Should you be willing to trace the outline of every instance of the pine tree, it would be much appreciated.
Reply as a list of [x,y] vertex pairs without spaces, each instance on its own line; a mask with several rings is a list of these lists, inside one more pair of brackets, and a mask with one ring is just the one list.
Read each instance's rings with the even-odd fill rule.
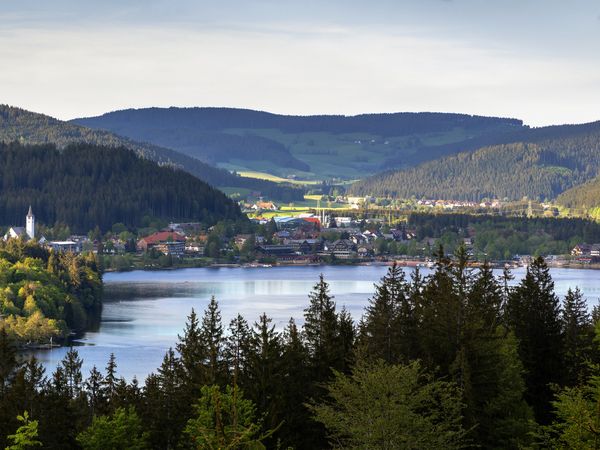
[[[442,373],[449,373],[450,369],[461,346],[461,326],[464,322],[464,299],[457,294],[464,288],[457,286],[454,269],[451,262],[445,255],[442,247],[436,253],[435,271],[427,277],[422,293],[422,298],[420,308],[421,320],[426,326],[419,330],[419,338],[422,351],[421,357],[428,367],[432,368],[439,367]],[[458,383],[461,388],[463,383],[459,378]]]
[[339,336],[339,326],[333,297],[329,293],[329,286],[321,274],[319,280],[309,295],[310,306],[305,310],[304,333],[310,361],[316,381],[325,381],[332,375],[331,368],[340,370],[343,366]]
[[90,421],[97,415],[101,415],[104,411],[106,407],[105,403],[106,401],[104,394],[104,378],[94,365],[90,372],[89,377],[85,380],[84,384],[88,398],[89,407],[91,416]]
[[158,415],[160,422],[152,425],[161,430],[160,437],[161,447],[169,449],[174,448],[177,444],[180,434],[185,424],[185,420],[186,408],[181,408],[181,405],[186,405],[189,400],[185,388],[183,378],[183,370],[180,362],[176,356],[174,351],[171,347],[165,355],[162,364],[158,370],[158,374],[157,379],[160,392],[160,401],[159,405],[160,411]]
[[33,356],[23,363],[16,376],[11,389],[11,402],[21,410],[28,410],[34,418],[39,416],[41,396],[41,392],[46,382],[45,373],[45,369],[42,364],[38,362],[36,358]]
[[348,373],[353,365],[355,357],[354,348],[356,337],[356,331],[352,317],[344,305],[338,316],[339,332],[339,343],[342,354],[342,365],[341,369],[344,373]]
[[466,321],[470,323],[470,317],[476,317],[482,320],[480,325],[488,330],[492,331],[500,324],[502,319],[503,297],[503,289],[495,278],[491,267],[486,261],[480,269],[478,273],[474,278],[473,283],[469,291],[467,309],[466,313],[467,317]]
[[81,367],[83,362],[79,356],[77,351],[71,348],[66,354],[61,363],[66,382],[67,395],[72,399],[76,398],[80,395],[82,388],[82,378]]
[[5,328],[1,328],[0,331],[0,401],[4,398],[14,376],[16,371],[19,366],[16,357],[16,348],[9,336]]
[[248,382],[248,361],[250,349],[250,330],[247,322],[239,313],[230,323],[228,336],[226,340],[225,352],[225,356],[230,374],[231,382],[233,386],[239,385],[244,390]]
[[306,394],[311,388],[311,381],[308,366],[308,354],[302,339],[301,334],[293,318],[291,318],[283,333],[283,351],[281,363],[282,382],[285,388],[282,394],[283,424],[277,435],[282,440],[283,448],[289,446],[300,449],[305,448],[313,448],[310,429],[311,423],[308,411],[304,405],[306,401]]
[[199,320],[193,308],[187,319],[184,330],[183,336],[178,336],[178,341],[176,349],[180,356],[180,360],[183,367],[186,382],[189,386],[191,392],[198,391],[206,379],[206,372],[203,364],[207,356],[207,351],[200,326]]
[[564,330],[565,348],[565,382],[567,386],[575,386],[587,379],[587,362],[590,358],[591,354],[593,334],[594,328],[587,310],[587,303],[578,287],[574,291],[569,289],[563,304],[562,318]]
[[562,383],[564,370],[564,343],[561,317],[560,302],[554,291],[554,285],[547,266],[543,259],[539,257],[534,260],[527,270],[526,276],[521,282],[511,293],[507,307],[507,315],[509,323],[519,342],[519,354],[525,368],[527,389],[526,398],[529,404],[533,407],[537,420],[544,424],[548,423],[550,416],[549,408],[552,397],[551,383]]
[[44,400],[41,405],[40,417],[49,418],[53,420],[42,420],[39,425],[39,431],[40,439],[44,444],[44,448],[55,449],[64,449],[77,448],[75,439],[77,431],[78,425],[90,416],[87,413],[83,414],[74,407],[72,399],[69,394],[69,390],[68,381],[62,366],[57,367],[51,378],[43,388],[43,394]]
[[114,411],[113,403],[115,395],[117,380],[118,380],[116,371],[117,367],[116,360],[114,353],[111,353],[106,368],[106,375],[104,378],[103,383],[104,389],[103,387],[104,395],[108,402],[109,411]]
[[218,384],[223,381],[224,377],[223,368],[223,346],[224,342],[223,329],[221,319],[221,314],[219,310],[218,303],[213,295],[204,314],[201,331],[203,339],[205,343],[207,356],[206,365],[206,378],[204,384],[211,385]]
[[265,415],[266,425],[270,428],[276,428],[281,421],[281,395],[286,387],[283,384],[281,369],[282,346],[280,334],[276,332],[272,320],[263,313],[253,327],[250,340],[250,349],[248,357],[248,380],[245,392],[246,396],[255,403],[260,413]]
[[395,263],[382,279],[380,284],[375,285],[375,293],[369,301],[362,323],[361,330],[363,334],[360,341],[367,347],[363,350],[373,359],[382,359],[388,363],[396,363],[407,358],[411,347],[409,342],[410,322],[412,314],[412,308],[409,302],[407,285],[403,271]]

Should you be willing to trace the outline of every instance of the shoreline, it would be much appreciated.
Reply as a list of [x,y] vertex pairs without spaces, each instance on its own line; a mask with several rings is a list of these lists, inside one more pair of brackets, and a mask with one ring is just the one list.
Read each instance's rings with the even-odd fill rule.
[[[334,267],[338,266],[391,266],[395,261],[399,267],[409,267],[432,268],[434,264],[430,261],[413,259],[408,260],[398,259],[390,260],[350,261],[340,261],[336,263],[326,262],[306,262],[288,263],[284,262],[264,263],[215,263],[201,266],[195,265],[186,265],[166,267],[133,267],[125,269],[108,269],[103,273],[122,273],[136,271],[145,271],[149,272],[158,271],[173,271],[186,269],[203,268],[213,269],[226,268],[241,268],[248,269],[282,267],[311,267],[330,266]],[[595,270],[600,270],[600,263],[558,263],[550,261],[546,261],[549,268],[554,269]],[[503,261],[490,261],[491,268],[498,269],[503,269],[507,263]],[[527,264],[520,264],[509,264],[510,269],[522,268],[527,267]],[[476,268],[483,266],[483,262],[473,261],[469,267]]]

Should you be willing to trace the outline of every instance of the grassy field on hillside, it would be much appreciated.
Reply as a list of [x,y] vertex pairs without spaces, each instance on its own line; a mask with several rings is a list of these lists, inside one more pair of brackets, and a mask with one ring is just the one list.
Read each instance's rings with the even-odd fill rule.
[[[345,180],[358,179],[385,169],[387,160],[400,155],[409,156],[415,154],[422,145],[438,145],[461,141],[469,137],[465,130],[458,128],[446,132],[430,133],[414,136],[385,137],[364,133],[349,133],[339,134],[324,132],[287,133],[273,129],[226,129],[226,133],[239,134],[253,134],[277,141],[286,146],[294,157],[310,165],[310,173],[277,166],[268,161],[246,161],[236,160],[220,166],[243,173],[246,177],[253,173],[261,175],[255,177],[272,180],[283,179],[287,181],[290,176],[295,176],[298,180],[310,180],[339,179]],[[263,174],[275,177],[267,179]]]
[[239,171],[239,176],[245,177],[261,179],[278,183],[283,183],[285,182],[293,184],[302,185],[311,185],[318,184],[318,181],[312,180],[308,180],[288,179],[264,172],[252,171]]

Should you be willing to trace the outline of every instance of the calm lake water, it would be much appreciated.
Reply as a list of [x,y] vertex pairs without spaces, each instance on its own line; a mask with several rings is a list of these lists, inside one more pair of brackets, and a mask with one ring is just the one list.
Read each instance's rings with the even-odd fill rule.
[[[373,285],[387,272],[387,267],[375,266],[344,267],[340,266],[322,266],[317,267],[301,267],[190,269],[166,271],[111,273],[105,275],[105,300],[100,325],[97,330],[88,332],[76,342],[78,351],[84,362],[82,369],[85,377],[94,365],[103,370],[111,352],[116,356],[119,374],[129,380],[136,376],[140,382],[160,365],[166,350],[174,346],[192,308],[201,316],[212,295],[218,299],[225,328],[239,311],[251,325],[264,311],[281,330],[293,316],[299,325],[303,322],[303,311],[308,302],[308,294],[322,272],[339,307],[345,305],[357,321],[374,290]],[[569,288],[579,286],[587,299],[590,310],[598,302],[600,295],[600,272],[591,270],[552,269],[557,294],[563,296]],[[35,355],[45,366],[49,375],[65,355],[67,348],[36,351]],[[525,269],[518,269],[513,272],[518,282],[524,275]]]

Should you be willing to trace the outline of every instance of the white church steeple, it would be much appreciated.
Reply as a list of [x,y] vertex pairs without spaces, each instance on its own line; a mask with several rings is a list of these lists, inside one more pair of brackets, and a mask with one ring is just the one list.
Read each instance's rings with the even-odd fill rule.
[[26,232],[27,236],[31,239],[35,239],[35,217],[33,214],[31,206],[30,205],[28,213],[26,217]]

